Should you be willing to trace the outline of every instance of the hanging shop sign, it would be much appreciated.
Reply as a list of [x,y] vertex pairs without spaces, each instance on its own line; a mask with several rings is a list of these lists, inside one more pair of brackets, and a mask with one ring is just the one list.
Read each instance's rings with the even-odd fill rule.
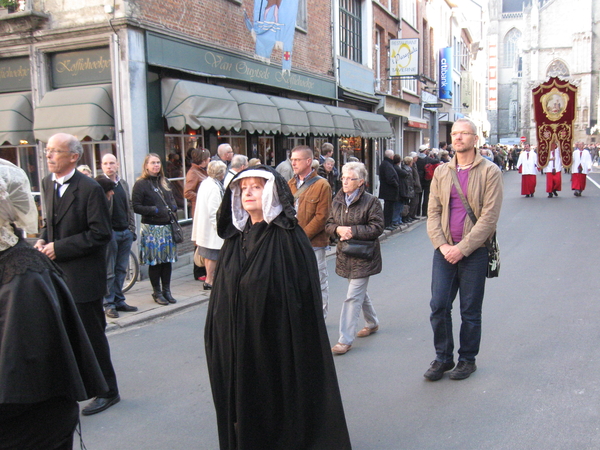
[[440,50],[440,56],[439,60],[440,62],[439,71],[440,75],[439,80],[439,99],[452,99],[452,93],[451,91],[453,83],[452,80],[452,47],[447,47]]
[[392,39],[390,42],[390,60],[389,64],[391,76],[410,76],[419,75],[419,39]]

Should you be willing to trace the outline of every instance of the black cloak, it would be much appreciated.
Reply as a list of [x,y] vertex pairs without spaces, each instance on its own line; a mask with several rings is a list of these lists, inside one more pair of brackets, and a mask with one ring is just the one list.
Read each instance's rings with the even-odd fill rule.
[[260,222],[240,232],[232,223],[232,184],[227,188],[218,215],[217,231],[225,241],[220,253],[210,300],[205,331],[205,344],[209,374],[216,411],[221,450],[345,450],[351,448],[333,360],[322,311],[322,302],[316,258],[306,234],[297,224],[292,195],[284,179],[270,167],[258,166],[247,170],[264,170],[273,173],[278,197],[283,210],[271,223]]
[[8,404],[34,404],[58,397],[81,401],[103,393],[108,390],[90,343],[80,319],[71,295],[62,277],[62,270],[43,254],[20,240],[15,246],[0,253],[0,413],[6,410]]

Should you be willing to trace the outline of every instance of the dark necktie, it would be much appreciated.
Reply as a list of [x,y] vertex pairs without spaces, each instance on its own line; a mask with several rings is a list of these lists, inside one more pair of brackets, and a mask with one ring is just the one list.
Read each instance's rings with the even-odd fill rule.
[[62,183],[62,184],[55,180],[54,182],[55,184],[55,190],[56,198],[59,199],[63,196],[62,195],[60,192],[60,188],[65,185],[69,184],[70,180],[67,180]]

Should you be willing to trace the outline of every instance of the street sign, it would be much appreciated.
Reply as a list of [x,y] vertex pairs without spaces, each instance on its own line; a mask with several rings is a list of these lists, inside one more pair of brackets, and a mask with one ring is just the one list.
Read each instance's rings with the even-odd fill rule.
[[442,108],[443,106],[443,104],[441,103],[426,103],[422,106],[425,108]]
[[522,144],[523,143],[527,141],[525,140],[527,140],[525,136],[521,136],[520,140]]

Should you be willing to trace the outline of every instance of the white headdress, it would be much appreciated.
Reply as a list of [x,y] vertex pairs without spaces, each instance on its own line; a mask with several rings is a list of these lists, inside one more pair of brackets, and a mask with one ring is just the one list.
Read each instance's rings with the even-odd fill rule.
[[268,223],[275,219],[282,211],[282,207],[276,192],[275,179],[273,174],[265,170],[257,170],[249,169],[240,173],[230,184],[230,188],[232,192],[232,200],[231,204],[232,210],[232,221],[234,225],[238,230],[243,231],[249,216],[249,214],[242,208],[241,193],[239,182],[244,178],[254,177],[266,179],[266,181],[263,192],[262,199],[263,219]]
[[27,233],[37,233],[38,217],[38,212],[32,195],[29,181],[26,174],[23,170],[6,160],[0,158],[0,251],[3,251],[15,245],[18,241],[18,237],[15,235],[11,223],[22,229]]

